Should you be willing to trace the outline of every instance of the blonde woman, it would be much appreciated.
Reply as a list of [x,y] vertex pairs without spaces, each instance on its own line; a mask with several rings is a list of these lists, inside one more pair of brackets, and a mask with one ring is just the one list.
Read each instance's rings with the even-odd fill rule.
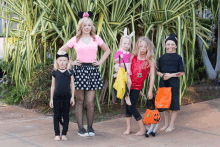
[[142,36],[137,41],[135,45],[135,48],[132,53],[131,62],[131,82],[132,82],[130,90],[130,100],[132,105],[126,105],[126,114],[127,130],[122,134],[127,135],[129,135],[131,131],[131,119],[133,115],[136,120],[140,128],[139,133],[138,131],[135,135],[137,136],[142,135],[144,135],[146,130],[141,116],[136,107],[137,102],[140,94],[140,91],[143,87],[144,81],[145,81],[147,77],[149,72],[150,72],[150,81],[148,93],[147,95],[149,99],[153,99],[153,88],[155,77],[155,69],[156,63],[154,59],[154,46],[152,42],[146,37]]
[[[95,28],[91,19],[92,15],[93,15],[91,11],[87,12],[79,12],[78,15],[81,18],[78,23],[77,34],[72,38],[63,46],[58,51],[67,51],[73,47],[77,54],[77,59],[71,63],[73,66],[73,70],[75,81],[75,86],[76,104],[75,108],[76,116],[77,121],[79,130],[78,130],[77,134],[81,136],[94,136],[95,134],[94,130],[92,126],[94,117],[94,102],[96,90],[103,89],[103,82],[99,70],[99,66],[106,60],[110,53],[110,49],[109,48],[98,35],[95,34]],[[83,106],[84,100],[86,101],[87,115],[87,132],[83,125]],[[105,51],[102,57],[98,62],[96,58],[98,49],[98,45]]]

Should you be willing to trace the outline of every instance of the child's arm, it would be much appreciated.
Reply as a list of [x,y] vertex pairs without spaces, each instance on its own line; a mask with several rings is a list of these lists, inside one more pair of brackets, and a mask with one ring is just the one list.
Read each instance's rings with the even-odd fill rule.
[[66,45],[64,45],[57,51],[63,51],[67,52],[70,48],[69,46],[65,44]]
[[114,63],[119,63],[119,58],[115,59],[114,58]]
[[140,90],[140,95],[146,99],[146,98],[145,94],[141,91]]
[[130,63],[131,63],[134,56],[135,55],[131,55],[129,61],[130,59]]
[[161,77],[164,75],[164,74],[158,71],[157,70],[157,75]]
[[173,73],[169,75],[172,77],[179,77],[184,75],[186,73],[184,72],[176,72],[178,73]]
[[179,72],[170,74],[170,77],[179,77],[184,75],[185,73],[184,67],[182,59],[182,57],[179,57],[178,60],[178,71]]
[[50,103],[50,107],[53,108],[53,99],[55,87],[55,79],[52,75],[52,81],[51,88],[51,92]]
[[[119,63],[119,57],[115,59],[114,58],[114,63]],[[123,58],[123,54],[122,54],[120,55],[119,55],[121,59]]]
[[119,63],[119,55],[122,60],[123,56],[123,53],[121,51],[117,51],[115,54],[114,64],[115,63]]
[[167,80],[173,77],[179,77],[184,75],[186,73],[182,72],[179,72],[175,73],[165,73],[164,76],[164,80]]
[[178,72],[176,73],[168,73],[164,76],[164,80],[168,80],[169,78],[183,76],[185,73],[184,67],[182,59],[182,57],[179,57],[178,60]]
[[75,90],[74,78],[72,74],[71,79],[71,92],[72,96],[70,101],[70,105],[71,103],[73,107],[75,104],[74,96]]
[[157,72],[156,72],[158,76],[163,77],[164,75],[165,74],[160,71],[161,70],[161,66],[160,63],[161,65],[160,59],[159,57],[158,61],[157,70]]
[[148,93],[148,98],[151,99],[153,98],[153,89],[155,78],[155,64],[151,63],[150,66],[150,85]]

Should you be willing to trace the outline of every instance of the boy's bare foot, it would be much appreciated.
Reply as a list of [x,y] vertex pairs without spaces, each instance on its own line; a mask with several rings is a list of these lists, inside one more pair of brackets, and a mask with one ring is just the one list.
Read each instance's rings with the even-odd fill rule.
[[132,105],[130,99],[130,97],[128,96],[126,96],[125,99],[127,105]]
[[64,135],[62,135],[61,139],[62,137],[62,140],[67,140],[67,137]]
[[165,126],[161,128],[160,127],[160,131],[165,131],[168,127],[169,126]]
[[61,140],[60,139],[60,136],[55,136],[54,140],[57,141]]
[[140,136],[145,134],[146,130],[144,129],[141,130],[134,135],[136,136]]
[[176,128],[172,127],[169,127],[164,131],[167,132],[171,132]]
[[123,134],[126,135],[130,135],[131,131],[130,130],[126,130]]

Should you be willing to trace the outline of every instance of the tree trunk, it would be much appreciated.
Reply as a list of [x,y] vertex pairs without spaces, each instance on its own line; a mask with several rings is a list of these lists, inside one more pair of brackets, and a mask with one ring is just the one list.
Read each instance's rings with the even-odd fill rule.
[[216,61],[217,59],[216,63],[216,65],[215,69],[216,73],[220,73],[220,11],[219,9],[218,18],[218,33],[217,48],[217,56]]
[[216,73],[216,72],[212,66],[212,65],[208,56],[207,51],[205,47],[204,45],[203,47],[203,43],[200,37],[198,35],[197,37],[198,46],[200,51],[200,52],[202,55],[203,64],[204,64],[206,68],[205,69],[208,76],[208,79],[213,80],[215,79],[217,74]]

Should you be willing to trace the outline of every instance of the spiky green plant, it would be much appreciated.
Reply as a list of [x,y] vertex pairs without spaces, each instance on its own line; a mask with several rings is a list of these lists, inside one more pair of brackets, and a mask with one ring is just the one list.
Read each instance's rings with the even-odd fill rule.
[[[192,81],[191,76],[194,71],[194,59],[196,35],[202,38],[209,38],[210,30],[201,25],[197,20],[195,5],[200,1],[196,0],[142,0],[138,1],[134,0],[62,0],[39,0],[35,1],[31,0],[0,0],[7,5],[1,5],[1,12],[5,13],[4,19],[10,21],[6,27],[6,42],[9,31],[12,39],[11,45],[7,51],[8,46],[5,42],[5,50],[6,54],[5,61],[10,65],[14,65],[11,71],[13,80],[15,81],[17,86],[25,88],[26,84],[31,78],[31,72],[36,65],[42,63],[46,64],[47,58],[47,53],[50,52],[52,56],[52,61],[57,50],[72,37],[76,34],[78,18],[77,15],[78,11],[91,11],[95,14],[92,19],[97,30],[97,34],[102,37],[105,43],[110,47],[111,51],[110,57],[100,67],[100,71],[105,83],[105,89],[97,93],[96,103],[100,111],[100,102],[106,101],[110,106],[113,100],[111,96],[114,68],[114,55],[118,48],[118,42],[125,27],[132,31],[136,30],[136,36],[147,36],[153,41],[156,47],[155,52],[156,61],[161,55],[165,53],[164,40],[172,31],[178,35],[178,47],[177,51],[184,59],[186,73],[184,77],[180,79],[180,91],[182,97],[188,83]],[[145,93],[148,89],[149,77],[144,84],[143,92]],[[16,29],[11,28],[12,21],[19,23]],[[98,53],[98,60],[102,56],[103,52],[101,49]],[[155,92],[158,85],[158,77],[154,85]],[[75,56],[74,50],[69,50],[73,57]],[[13,57],[11,61],[7,60],[9,56]],[[16,18],[10,15],[15,14]],[[135,43],[135,38],[132,39]]]

